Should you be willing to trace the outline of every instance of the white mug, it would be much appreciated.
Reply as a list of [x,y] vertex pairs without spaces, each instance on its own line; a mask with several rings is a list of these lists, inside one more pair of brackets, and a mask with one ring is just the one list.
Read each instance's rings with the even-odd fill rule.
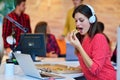
[[8,76],[13,76],[14,74],[14,64],[12,63],[6,63],[5,66],[5,75]]

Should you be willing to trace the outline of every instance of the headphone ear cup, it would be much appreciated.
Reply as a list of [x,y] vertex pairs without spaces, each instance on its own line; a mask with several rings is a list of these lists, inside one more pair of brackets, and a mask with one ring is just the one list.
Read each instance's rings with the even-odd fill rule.
[[94,15],[90,17],[89,20],[90,23],[94,23],[96,21],[96,17]]

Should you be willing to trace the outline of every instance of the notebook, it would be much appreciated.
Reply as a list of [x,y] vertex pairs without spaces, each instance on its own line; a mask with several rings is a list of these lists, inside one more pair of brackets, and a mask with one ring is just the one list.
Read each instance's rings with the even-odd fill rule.
[[20,66],[25,74],[25,75],[37,78],[42,79],[47,79],[51,77],[56,78],[64,78],[64,77],[54,74],[46,72],[41,71],[36,68],[33,61],[32,60],[31,56],[27,54],[25,54],[15,53],[17,52],[13,53],[15,55],[16,59],[18,62]]

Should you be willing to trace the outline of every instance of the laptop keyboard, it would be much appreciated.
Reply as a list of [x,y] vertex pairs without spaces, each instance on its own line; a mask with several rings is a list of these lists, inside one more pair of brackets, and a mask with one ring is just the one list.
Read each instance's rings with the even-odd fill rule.
[[44,77],[51,77],[51,76],[43,74],[40,73],[41,76]]

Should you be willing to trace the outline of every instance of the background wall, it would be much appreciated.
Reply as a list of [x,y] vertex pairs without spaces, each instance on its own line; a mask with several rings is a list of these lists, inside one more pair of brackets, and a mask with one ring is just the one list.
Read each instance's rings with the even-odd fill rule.
[[7,14],[14,9],[14,0],[0,0],[0,57],[3,50],[3,46],[2,35],[2,24],[3,16]]
[[[27,0],[27,8],[26,13],[28,13],[29,14],[31,18],[31,22],[32,30],[34,31],[35,26],[37,22],[42,21],[43,21],[43,20],[48,22],[52,33],[57,37],[62,33],[64,26],[66,15],[67,12],[69,8],[73,7],[72,0]],[[104,22],[105,26],[105,32],[110,39],[113,45],[113,48],[116,43],[116,35],[117,27],[119,26],[120,22],[120,0],[84,0],[84,4],[85,3],[89,4],[93,6],[95,10],[99,21],[100,21]]]
[[[64,26],[66,16],[68,9],[71,9],[69,8],[73,7],[72,0],[27,0],[26,7],[26,13],[30,15],[31,21],[32,32],[34,32],[35,24],[36,26],[37,22],[42,21],[47,21],[51,30],[52,33],[57,37],[62,33]],[[92,5],[94,8],[98,18],[98,20],[104,22],[105,26],[105,32],[110,39],[113,45],[113,49],[116,43],[117,27],[119,26],[120,22],[120,0],[84,0],[84,4],[85,3]],[[1,34],[1,30],[0,33],[0,42],[2,41]],[[7,3],[6,5],[13,4],[11,3]],[[4,1],[11,1],[9,0],[3,0]],[[1,29],[3,27],[0,27],[0,31]],[[1,0],[0,1],[3,1]]]

